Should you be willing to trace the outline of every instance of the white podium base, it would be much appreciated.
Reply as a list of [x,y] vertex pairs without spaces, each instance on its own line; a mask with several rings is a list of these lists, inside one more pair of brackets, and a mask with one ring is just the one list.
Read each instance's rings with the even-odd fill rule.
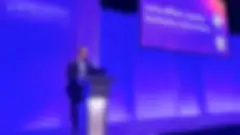
[[105,127],[106,121],[105,123],[106,111],[106,99],[101,97],[92,97],[87,100],[88,116],[88,124],[87,135],[105,135]]

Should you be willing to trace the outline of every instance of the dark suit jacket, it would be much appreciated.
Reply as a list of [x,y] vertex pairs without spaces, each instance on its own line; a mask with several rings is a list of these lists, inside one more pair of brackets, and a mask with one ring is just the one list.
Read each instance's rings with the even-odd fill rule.
[[[79,72],[78,63],[76,61],[72,61],[74,62],[69,63],[67,69],[67,81],[68,79],[67,86],[67,92],[70,99],[72,103],[77,103],[83,100],[83,86],[81,86],[78,82],[78,77],[80,70]],[[97,72],[97,69],[96,69],[92,66],[90,62],[87,61],[86,64],[87,72],[88,76],[89,74],[93,74]]]

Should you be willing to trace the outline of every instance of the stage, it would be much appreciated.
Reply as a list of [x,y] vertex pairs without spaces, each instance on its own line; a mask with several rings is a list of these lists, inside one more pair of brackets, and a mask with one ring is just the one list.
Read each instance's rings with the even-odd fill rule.
[[183,132],[196,130],[208,128],[213,128],[230,125],[236,125],[240,124],[240,115],[238,114],[230,114],[226,115],[227,114],[223,115],[213,116],[209,116],[194,118],[175,118],[169,119],[155,120],[135,121],[118,124],[115,124],[109,125],[109,135],[153,135],[166,134],[176,132]]
[[[139,121],[137,120],[117,122],[113,123],[109,123],[107,128],[108,132],[106,135],[167,135],[171,133],[184,132],[197,130],[208,129],[223,127],[231,125],[236,125],[240,124],[240,114],[221,114],[223,115],[219,115],[211,116],[211,115],[203,117],[181,118],[163,119],[159,120],[153,119],[155,120],[145,120]],[[21,135],[70,135],[70,129],[63,127],[61,128],[49,129],[32,131],[30,132],[22,132]],[[84,130],[84,126],[82,124],[81,128],[82,132]],[[81,135],[85,133],[81,132]]]

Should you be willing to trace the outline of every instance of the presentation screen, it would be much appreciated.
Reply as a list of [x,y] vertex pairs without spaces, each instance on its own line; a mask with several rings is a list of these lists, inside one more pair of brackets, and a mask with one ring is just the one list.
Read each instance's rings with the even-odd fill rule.
[[174,51],[191,52],[203,54],[217,54],[224,55],[228,54],[228,45],[227,41],[228,33],[227,14],[226,13],[225,4],[219,0],[140,0],[141,19],[140,26],[140,40],[142,47],[147,47],[166,50]]

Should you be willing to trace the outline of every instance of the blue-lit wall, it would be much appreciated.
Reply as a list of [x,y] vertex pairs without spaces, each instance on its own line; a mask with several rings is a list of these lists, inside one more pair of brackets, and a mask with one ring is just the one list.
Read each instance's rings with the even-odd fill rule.
[[[16,3],[6,3],[6,10],[0,14],[1,21],[0,26],[0,32],[1,36],[0,40],[1,46],[1,60],[2,64],[1,69],[1,84],[0,84],[2,96],[0,102],[4,107],[4,111],[0,112],[1,121],[0,123],[1,127],[0,132],[13,132],[37,130],[50,129],[58,129],[63,127],[68,129],[70,125],[69,104],[66,92],[66,68],[68,63],[76,58],[77,48],[81,45],[87,46],[91,52],[91,58],[94,64],[98,64],[98,38],[98,31],[99,17],[97,13],[100,9],[96,0],[88,1],[68,2],[60,6],[56,3],[41,3],[20,1]],[[90,8],[94,13],[86,15],[85,12],[89,12]],[[15,6],[20,3],[21,8]],[[82,105],[81,109],[85,109]],[[83,119],[84,115],[80,117]],[[87,125],[85,123],[80,125]]]
[[[238,37],[230,37],[231,55],[229,58],[225,58],[190,54],[149,50],[140,47],[139,38],[140,29],[138,22],[139,19],[137,14],[132,14],[126,15],[111,11],[105,11],[101,13],[100,42],[101,62],[117,80],[111,90],[110,115],[110,121],[129,120],[136,117],[140,119],[178,116],[186,115],[186,116],[199,114],[201,109],[207,112],[223,112],[222,109],[234,111],[239,109],[239,100],[238,96],[239,82],[240,54],[238,53],[240,40]],[[1,122],[0,120],[1,131],[13,130],[21,130],[27,127],[28,123],[42,121],[48,122],[63,123],[62,126],[67,126],[66,122],[69,118],[68,114],[67,101],[65,93],[65,72],[66,64],[74,57],[76,48],[76,40],[75,29],[70,25],[60,25],[38,22],[27,22],[15,20],[5,22],[1,21],[0,42],[1,46],[0,53],[1,58],[0,95],[1,93],[0,104],[3,108],[0,113]],[[217,102],[224,103],[225,107],[214,104]],[[208,97],[212,102],[205,101],[203,97]],[[46,118],[57,118],[54,120],[46,120]],[[149,110],[154,108],[154,112]],[[215,108],[211,107],[213,104]]]
[[[102,64],[107,67],[110,71],[118,80],[113,89],[112,94],[117,96],[112,96],[113,100],[112,104],[123,102],[125,105],[109,105],[120,109],[114,109],[114,114],[121,110],[121,114],[128,116],[127,119],[134,118],[140,119],[151,118],[179,117],[186,116],[198,116],[202,114],[208,113],[212,114],[221,113],[235,112],[239,110],[239,101],[237,98],[239,95],[238,88],[239,74],[238,70],[239,66],[238,62],[239,54],[238,52],[240,49],[238,45],[239,41],[240,41],[238,37],[229,37],[229,44],[231,48],[231,55],[227,58],[216,56],[207,56],[196,54],[177,52],[169,52],[158,50],[154,50],[146,49],[141,47],[139,37],[140,31],[139,16],[136,14],[127,14],[111,11],[104,11],[101,15],[101,40]],[[120,102],[118,98],[123,97]]]
[[8,131],[21,130],[27,128],[28,123],[36,121],[48,121],[43,119],[51,117],[56,118],[66,118],[69,116],[62,116],[67,114],[67,100],[65,92],[66,64],[72,59],[75,54],[72,53],[77,49],[74,40],[73,29],[69,26],[60,25],[55,23],[34,22],[23,20],[19,20],[7,19],[1,25],[1,76],[1,81],[0,85],[1,89],[1,97],[0,101],[2,108],[1,115],[1,131]]

